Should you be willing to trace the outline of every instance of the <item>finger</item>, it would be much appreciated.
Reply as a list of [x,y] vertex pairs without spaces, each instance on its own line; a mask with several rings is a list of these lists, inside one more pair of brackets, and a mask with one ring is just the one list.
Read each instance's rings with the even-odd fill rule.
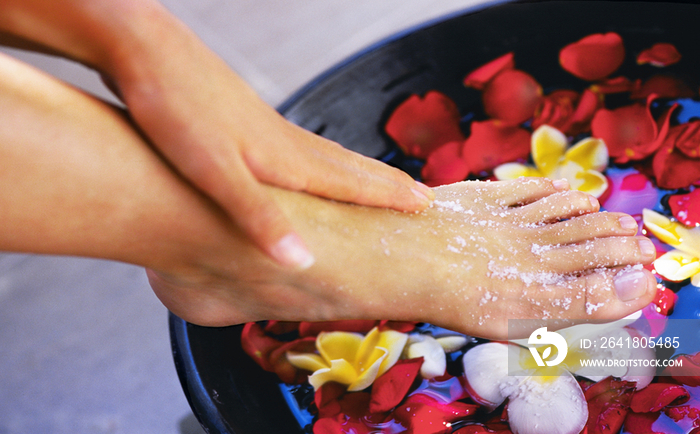
[[570,218],[598,211],[599,207],[598,201],[592,196],[579,191],[564,191],[566,192],[556,193],[524,206],[518,208],[514,208],[508,211],[515,218],[524,224],[535,224],[553,222]]
[[626,214],[610,212],[598,212],[576,217],[572,219],[543,226],[539,226],[532,229],[536,234],[538,239],[542,241],[540,244],[547,245],[552,245],[569,244],[581,242],[595,238],[614,236],[630,236],[635,235],[638,231],[638,223],[634,218]]
[[497,205],[510,207],[523,205],[531,203],[558,192],[566,191],[570,188],[567,180],[558,180],[554,181],[547,178],[523,177],[512,180],[495,182],[484,185],[488,188],[494,189],[489,196],[495,200]]
[[572,273],[604,267],[616,267],[630,265],[651,263],[656,257],[655,247],[651,241],[644,237],[607,237],[590,240],[583,243],[551,248],[543,248],[540,252],[535,252],[547,269],[555,273]]
[[285,149],[285,158],[280,158],[272,152],[261,153],[261,148],[255,148],[246,151],[246,162],[253,174],[263,182],[289,189],[303,191],[326,198],[363,205],[390,208],[402,211],[420,211],[428,207],[434,198],[434,193],[429,187],[417,182],[404,172],[379,161],[364,156],[344,148],[338,144],[304,131],[290,136],[293,150]]
[[314,257],[294,229],[271,195],[248,170],[244,163],[238,159],[233,159],[227,171],[223,173],[219,170],[218,177],[214,168],[205,176],[199,176],[199,186],[210,194],[213,199],[223,207],[226,212],[238,226],[249,238],[256,245],[271,258],[281,265],[301,269],[309,268],[314,262]]

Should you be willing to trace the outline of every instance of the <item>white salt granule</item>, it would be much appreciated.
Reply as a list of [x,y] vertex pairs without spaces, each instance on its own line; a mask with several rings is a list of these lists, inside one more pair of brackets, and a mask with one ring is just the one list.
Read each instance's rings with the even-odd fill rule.
[[464,212],[465,210],[463,206],[459,203],[455,201],[440,201],[436,200],[432,203],[435,205],[439,208],[442,209],[448,209],[455,212]]
[[588,315],[589,315],[596,311],[601,307],[605,305],[605,304],[601,302],[602,303],[593,304],[589,302],[587,302],[585,306],[586,306],[586,311]]

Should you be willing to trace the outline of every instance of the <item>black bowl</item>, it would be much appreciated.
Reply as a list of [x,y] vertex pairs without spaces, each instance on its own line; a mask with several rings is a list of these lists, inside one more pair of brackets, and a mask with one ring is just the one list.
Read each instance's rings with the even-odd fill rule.
[[[590,34],[614,31],[622,35],[628,53],[638,52],[658,42],[673,42],[685,58],[673,71],[691,82],[697,82],[700,63],[695,29],[700,19],[700,6],[689,3],[606,1],[551,1],[539,2],[490,3],[398,35],[366,50],[316,79],[279,109],[291,121],[363,154],[384,160],[417,176],[419,163],[403,156],[382,130],[382,125],[393,108],[410,94],[438,90],[450,96],[457,104],[462,113],[475,113],[481,105],[480,93],[462,86],[462,78],[471,70],[507,52],[515,51],[517,68],[527,71],[548,89],[561,88],[582,89],[586,84],[561,70],[557,62],[559,48]],[[176,367],[185,393],[197,418],[208,432],[247,434],[304,432],[286,402],[275,375],[262,371],[241,349],[240,338],[241,327],[207,328],[193,325],[171,315],[170,320],[172,344]],[[640,67],[628,61],[618,73],[640,78]],[[655,71],[649,66],[645,71],[651,76]]]

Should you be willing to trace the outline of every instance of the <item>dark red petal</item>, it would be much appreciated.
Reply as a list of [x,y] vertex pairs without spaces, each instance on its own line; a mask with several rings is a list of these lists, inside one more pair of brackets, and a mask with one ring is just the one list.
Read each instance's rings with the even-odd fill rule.
[[622,39],[617,33],[607,33],[605,34],[592,34],[564,47],[560,52],[559,60],[563,69],[579,78],[590,81],[594,81],[607,77],[620,67],[624,59],[625,51]]
[[394,410],[393,415],[395,419],[407,428],[407,433],[418,434],[423,434],[427,433],[434,434],[447,433],[452,431],[449,424],[458,420],[474,415],[478,407],[477,405],[469,404],[458,401],[447,404],[441,403],[429,396],[421,394],[413,394],[406,401]]
[[631,99],[645,99],[649,96],[655,94],[660,98],[668,98],[670,99],[694,97],[695,93],[685,82],[673,76],[663,75],[659,74],[651,77],[646,81],[633,89],[630,95]]
[[502,72],[487,84],[483,91],[482,100],[486,114],[493,118],[512,124],[519,124],[532,117],[542,98],[542,89],[538,82],[529,74],[521,70],[511,69]]
[[389,330],[393,330],[405,333],[411,332],[415,329],[418,322],[408,321],[400,321],[384,320],[380,320],[379,327],[380,331]]
[[633,396],[630,405],[631,410],[638,413],[645,412],[655,412],[660,410],[669,405],[679,405],[685,403],[690,397],[688,392],[683,386],[667,383],[652,383],[645,388],[637,391]]
[[629,406],[635,387],[635,383],[613,379],[611,376],[592,385],[585,390],[584,394],[588,403],[589,417],[586,427],[589,434],[616,433],[620,431],[620,429],[629,410]]
[[662,146],[669,132],[670,116],[677,106],[675,104],[663,115],[658,124],[654,119],[650,111],[650,104],[656,98],[653,94],[647,100],[646,106],[638,103],[612,110],[601,109],[596,112],[591,123],[592,136],[602,139],[606,143],[610,155],[617,163],[622,164],[643,159],[651,155]]
[[281,381],[288,384],[300,384],[306,382],[308,378],[308,372],[298,369],[289,362],[286,356],[287,351],[291,351],[305,353],[310,353],[315,351],[315,337],[307,337],[284,343],[269,354],[269,361],[273,372],[277,374]]
[[569,125],[562,130],[565,134],[572,135],[577,135],[591,130],[591,122],[595,114],[603,105],[603,99],[599,95],[588,89],[583,91],[573,114],[569,120]]
[[321,418],[333,416],[340,413],[341,409],[339,401],[339,398],[345,394],[346,390],[346,386],[333,382],[326,382],[318,389],[317,389],[314,395],[314,402]]
[[338,321],[302,322],[299,325],[299,333],[301,337],[316,336],[321,332],[326,331],[339,331],[361,333],[367,333],[378,324],[378,321],[372,320],[342,320]]
[[244,325],[241,335],[241,345],[244,351],[260,365],[264,370],[272,372],[274,369],[269,360],[270,353],[284,344],[284,343],[265,334],[261,324],[251,322]]
[[672,311],[678,298],[675,292],[663,286],[662,286],[657,289],[656,295],[653,302],[656,306],[657,313],[668,316]]
[[313,428],[313,434],[338,434],[343,432],[343,430],[341,422],[335,418],[331,417],[326,417],[318,420],[314,423]]
[[682,366],[674,366],[665,368],[663,375],[666,376],[670,376],[676,381],[681,384],[686,385],[691,387],[700,386],[700,352],[693,355],[682,355],[677,358],[682,360]]
[[464,145],[464,141],[458,142],[451,142],[444,145],[435,150],[428,155],[426,162],[421,171],[422,182],[432,187],[453,183],[465,180],[469,174],[469,165],[462,157],[462,149]]
[[660,432],[653,429],[654,424],[660,416],[660,412],[656,412],[654,413],[629,413],[625,421],[625,428],[624,432],[630,434],[665,434],[664,432]]
[[681,59],[681,55],[673,44],[667,43],[657,43],[650,48],[643,51],[637,56],[637,62],[639,65],[648,63],[653,66],[662,67],[668,66],[678,62]]
[[265,333],[271,334],[278,335],[289,333],[298,330],[299,326],[299,322],[280,321],[274,320],[270,320],[266,324],[264,329]]
[[662,188],[669,189],[673,189],[686,188],[700,181],[700,159],[693,159],[688,157],[673,147],[673,144],[666,143],[655,155],[653,161],[653,169],[657,185]]
[[423,97],[416,95],[411,96],[397,107],[388,120],[385,127],[387,133],[407,155],[424,159],[435,149],[446,143],[454,141],[463,141],[464,137],[459,126],[460,116],[457,106],[448,96],[436,91],[430,91]]
[[470,174],[481,175],[490,172],[497,166],[503,163],[526,159],[529,155],[531,134],[526,130],[522,128],[508,125],[496,120],[489,120],[484,122],[474,121],[471,125],[471,134],[464,144],[463,154],[470,167]]
[[345,414],[351,418],[359,419],[368,414],[369,405],[371,398],[370,394],[366,392],[350,392],[352,393],[347,393],[339,398],[342,413]]
[[639,86],[639,82],[632,82],[629,78],[622,76],[614,78],[606,79],[591,86],[591,90],[600,94],[609,94],[627,92],[631,92]]
[[700,158],[700,120],[695,120],[678,126],[676,127],[681,131],[675,140],[675,148],[687,156],[693,158]]
[[576,105],[580,98],[579,93],[571,90],[557,90],[543,97],[539,105],[536,110],[532,123],[532,129],[535,130],[539,127],[545,124],[564,131],[568,126]]
[[485,64],[471,72],[465,77],[463,82],[465,86],[481,90],[498,74],[506,70],[513,69],[515,65],[513,52],[510,52]]
[[406,395],[417,376],[423,363],[423,357],[405,360],[399,360],[395,365],[382,375],[376,379],[372,387],[369,409],[370,413],[377,413],[386,412],[399,405]]
[[691,227],[700,226],[700,189],[696,189],[690,193],[670,196],[669,201],[669,206],[674,217],[683,224]]

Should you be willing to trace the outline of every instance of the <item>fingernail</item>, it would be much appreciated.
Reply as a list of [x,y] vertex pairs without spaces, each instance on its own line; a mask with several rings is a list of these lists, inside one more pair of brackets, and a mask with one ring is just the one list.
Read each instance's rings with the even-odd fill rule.
[[621,228],[628,230],[634,229],[638,229],[639,227],[637,221],[632,217],[628,215],[627,215],[620,217],[619,221]]
[[276,245],[272,247],[271,252],[272,256],[281,264],[285,266],[290,266],[302,270],[307,269],[314,264],[315,259],[298,235],[294,233],[290,233],[279,240]]
[[431,201],[434,199],[435,195],[433,189],[426,185],[418,181],[416,181],[416,185],[417,185],[419,191],[421,192]]
[[559,180],[555,180],[551,183],[556,190],[561,191],[568,190],[570,186],[569,187],[569,182],[565,179],[557,179]]
[[431,201],[429,197],[426,194],[419,190],[415,189],[412,188],[411,190],[415,196],[425,203],[430,203]]
[[645,273],[640,270],[632,270],[630,271],[623,271],[616,275],[614,279],[614,285],[618,298],[622,301],[632,301],[644,295],[647,290],[647,278]]
[[652,241],[647,238],[640,238],[638,242],[641,254],[645,257],[649,257],[654,258],[656,257],[656,249]]

